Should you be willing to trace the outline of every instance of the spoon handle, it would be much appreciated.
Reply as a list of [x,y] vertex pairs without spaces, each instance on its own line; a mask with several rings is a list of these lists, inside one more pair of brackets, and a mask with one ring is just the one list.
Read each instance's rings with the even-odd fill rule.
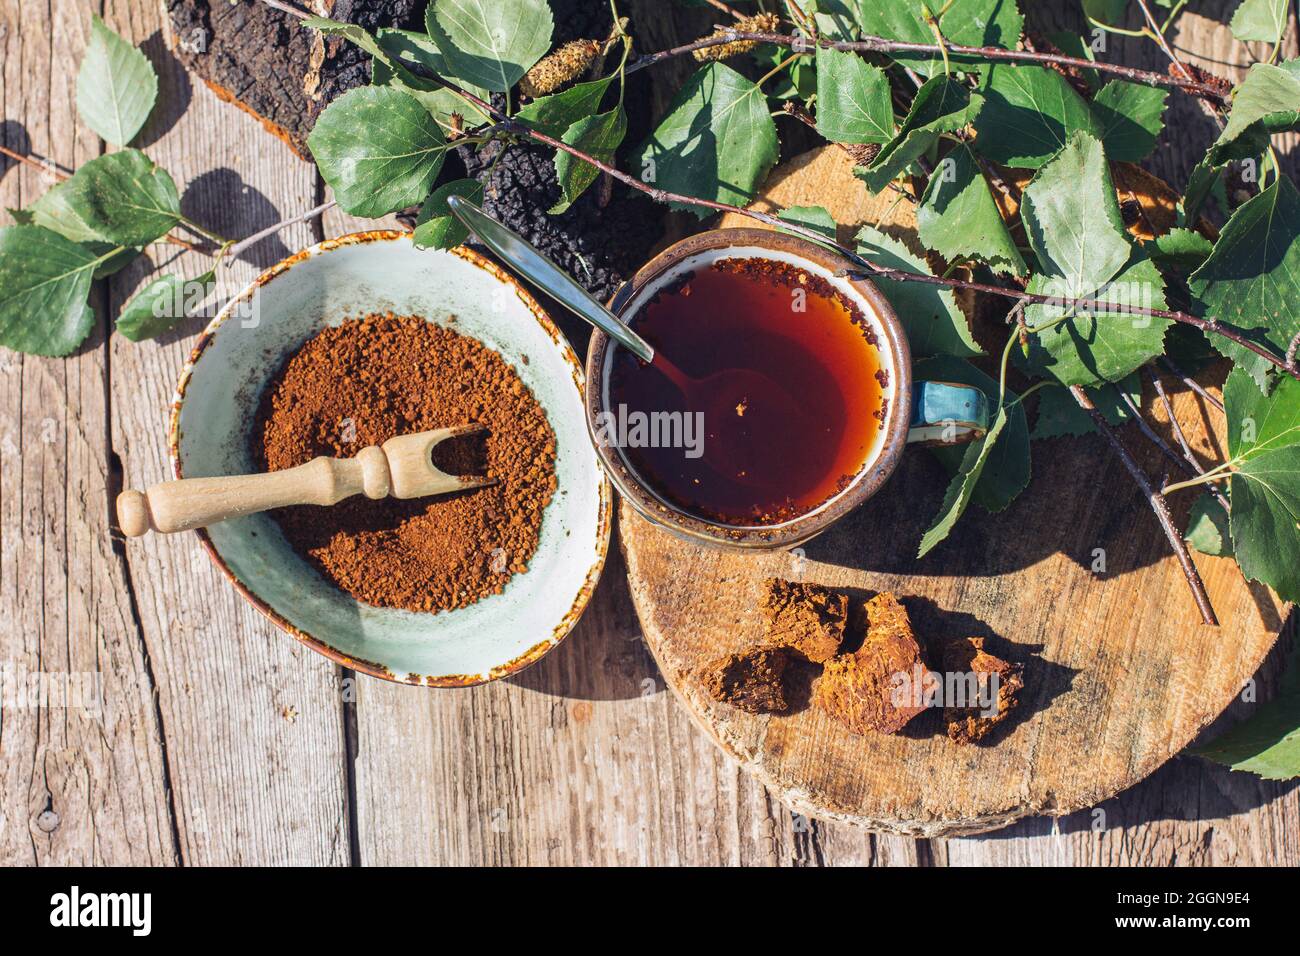
[[386,456],[378,447],[371,447],[351,459],[318,458],[295,468],[263,474],[184,479],[159,483],[144,491],[132,490],[123,491],[117,501],[119,525],[126,536],[137,537],[151,531],[173,533],[206,526],[227,519],[286,506],[306,504],[329,505],[356,494],[366,493],[369,498],[386,497],[390,492],[389,468]]
[[515,232],[489,216],[476,205],[461,197],[451,196],[447,200],[452,213],[488,247],[523,277],[533,282],[578,316],[604,332],[645,362],[653,362],[655,352],[650,345],[595,299],[552,261]]

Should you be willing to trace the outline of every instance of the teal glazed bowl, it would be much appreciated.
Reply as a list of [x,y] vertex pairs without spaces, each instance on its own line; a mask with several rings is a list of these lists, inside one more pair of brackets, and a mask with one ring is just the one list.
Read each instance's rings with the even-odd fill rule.
[[378,230],[327,241],[290,257],[264,273],[222,310],[201,336],[180,377],[170,419],[170,451],[176,479],[255,472],[249,441],[262,391],[289,355],[324,327],[376,312],[419,316],[477,339],[506,358],[543,407],[557,438],[557,492],[544,514],[539,545],[526,572],[514,575],[503,591],[460,610],[424,613],[366,606],[327,581],[288,545],[275,522],[266,513],[229,520],[196,532],[218,569],[255,608],[296,639],[346,667],[392,681],[438,687],[474,685],[520,672],[560,643],[580,618],[595,588],[607,554],[612,518],[612,494],[586,432],[582,369],[573,350],[536,301],[507,274],[471,250],[436,251],[416,248],[408,234]]

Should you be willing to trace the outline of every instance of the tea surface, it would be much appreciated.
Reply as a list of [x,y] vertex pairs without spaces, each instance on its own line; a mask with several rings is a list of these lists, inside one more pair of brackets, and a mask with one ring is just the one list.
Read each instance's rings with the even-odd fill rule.
[[[787,264],[765,259],[724,259],[701,268],[656,295],[631,319],[636,331],[695,382],[687,396],[655,365],[648,366],[623,349],[616,350],[609,378],[609,410],[622,429],[614,438],[630,466],[664,499],[698,517],[728,525],[767,525],[786,521],[815,509],[847,486],[875,453],[884,419],[887,379],[872,332],[855,305],[822,278]],[[727,392],[725,371],[757,373],[772,382],[772,388]]]

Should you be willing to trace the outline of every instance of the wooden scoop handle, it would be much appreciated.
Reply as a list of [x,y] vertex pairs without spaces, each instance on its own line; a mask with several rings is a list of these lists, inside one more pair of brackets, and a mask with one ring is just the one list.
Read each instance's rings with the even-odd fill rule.
[[[127,536],[137,537],[151,530],[168,533],[190,530],[228,519],[285,506],[306,504],[329,505],[362,492],[372,499],[387,497],[393,487],[388,460],[382,448],[371,445],[349,460],[320,457],[295,468],[265,474],[176,480],[155,485],[146,491],[126,490],[116,499],[120,527]],[[467,484],[448,475],[447,491],[463,489]]]

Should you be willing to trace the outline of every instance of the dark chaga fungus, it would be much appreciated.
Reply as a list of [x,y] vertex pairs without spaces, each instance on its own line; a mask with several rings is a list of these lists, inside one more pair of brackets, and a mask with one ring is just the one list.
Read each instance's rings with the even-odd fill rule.
[[[468,173],[485,184],[484,210],[521,234],[602,302],[611,297],[625,279],[649,258],[650,250],[662,234],[663,209],[647,197],[617,183],[611,191],[599,178],[565,214],[551,215],[547,212],[561,197],[551,149],[520,145],[504,147],[494,142],[479,152],[464,157]],[[494,165],[492,161],[503,147],[506,151]]]
[[[321,111],[337,96],[370,81],[369,58],[351,43],[339,37],[327,38],[300,26],[292,16],[257,2],[232,4],[219,0],[167,0],[177,58],[224,100],[233,103],[261,120],[268,130],[288,143],[300,157],[310,158],[305,141]],[[421,30],[426,0],[325,0],[330,17],[357,23],[372,31],[387,26]],[[313,6],[319,12],[323,4]]]
[[[338,95],[370,82],[369,56],[341,37],[326,38],[297,24],[293,17],[259,3],[228,4],[222,0],[167,0],[178,58],[221,97],[258,117],[270,131],[287,142],[301,157],[310,158],[305,141],[321,111]],[[490,160],[501,147],[494,144],[484,155],[458,150],[468,173],[486,182],[486,210],[526,236],[598,297],[606,300],[645,259],[662,232],[662,209],[628,188],[598,181],[564,215],[552,217],[545,212],[561,197],[550,150],[512,145],[489,174]],[[314,0],[312,10],[374,30],[394,26],[422,31],[427,0]],[[553,48],[577,39],[605,39],[612,31],[612,14],[605,0],[551,0],[554,19]],[[630,127],[626,142],[633,145],[648,133],[649,81],[636,75],[626,91]],[[450,157],[440,181],[446,182],[461,175],[460,164]]]
[[[337,96],[370,82],[370,58],[353,44],[340,37],[326,38],[299,25],[293,16],[257,2],[230,3],[225,0],[166,0],[178,59],[223,99],[252,114],[305,159],[311,158],[305,142],[320,113]],[[372,32],[388,26],[423,31],[427,0],[315,0],[301,5],[333,19],[357,24]],[[609,5],[603,0],[555,0],[553,46],[578,38],[606,38],[613,27]]]

